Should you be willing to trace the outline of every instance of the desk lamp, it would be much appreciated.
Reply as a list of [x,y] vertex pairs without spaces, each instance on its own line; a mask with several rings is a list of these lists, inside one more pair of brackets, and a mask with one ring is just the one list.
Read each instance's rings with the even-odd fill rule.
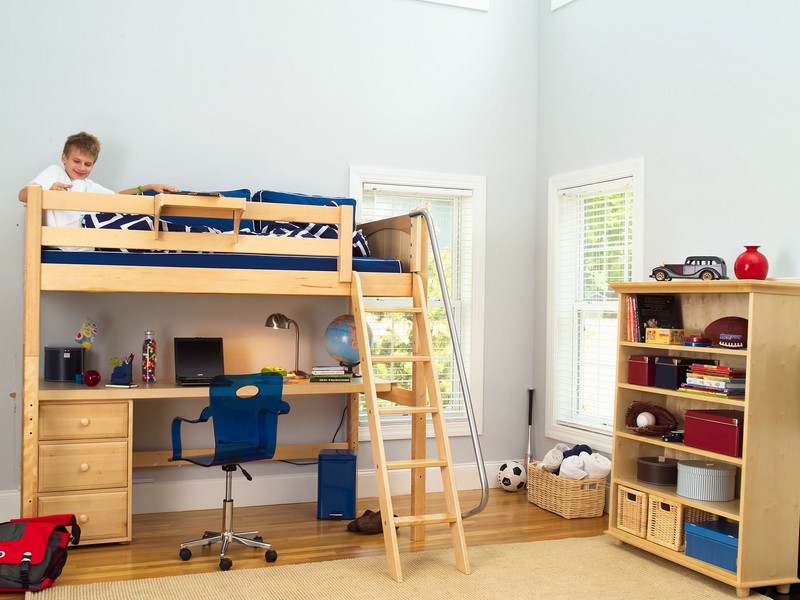
[[265,327],[276,329],[290,329],[292,324],[293,324],[296,330],[295,364],[295,369],[291,373],[298,377],[307,377],[307,374],[298,368],[299,362],[299,327],[297,322],[280,313],[273,313],[266,318]]

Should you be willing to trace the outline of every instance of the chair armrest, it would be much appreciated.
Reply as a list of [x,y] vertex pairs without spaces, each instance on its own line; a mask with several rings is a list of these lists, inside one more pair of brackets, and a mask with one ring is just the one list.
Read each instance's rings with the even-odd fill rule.
[[181,460],[182,458],[181,425],[184,422],[192,424],[207,422],[210,416],[209,407],[206,407],[201,413],[200,417],[197,419],[190,419],[183,417],[174,417],[171,426],[172,448],[173,454],[169,461]]

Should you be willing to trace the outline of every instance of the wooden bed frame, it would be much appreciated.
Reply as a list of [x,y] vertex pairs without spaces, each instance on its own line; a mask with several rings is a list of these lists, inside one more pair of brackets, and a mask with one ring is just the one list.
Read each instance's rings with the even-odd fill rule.
[[[374,256],[400,260],[402,273],[354,273],[352,266],[353,208],[248,202],[243,199],[177,195],[137,196],[45,191],[35,184],[28,187],[25,244],[21,512],[24,517],[50,512],[81,512],[67,501],[91,502],[86,493],[75,489],[60,490],[42,482],[60,467],[58,452],[75,451],[86,439],[82,429],[91,419],[84,416],[72,424],[48,411],[74,410],[73,418],[100,404],[111,412],[94,413],[97,422],[110,423],[120,431],[99,430],[90,441],[113,441],[115,435],[127,443],[117,451],[127,453],[128,473],[136,465],[131,454],[132,404],[121,394],[117,403],[111,389],[89,399],[90,392],[40,382],[42,351],[40,321],[42,293],[70,291],[90,292],[336,296],[350,299],[360,339],[365,329],[363,297],[414,297],[415,306],[425,305],[428,237],[422,217],[403,216],[360,225]],[[172,232],[146,231],[51,227],[43,225],[46,209],[150,215],[155,221],[172,216],[230,218],[235,224],[244,219],[335,224],[339,227],[339,239],[313,239]],[[298,271],[227,268],[69,264],[42,263],[43,248],[64,246],[250,254],[271,254],[334,257],[338,266],[335,271]],[[403,464],[412,471],[413,516],[407,518],[415,539],[423,538],[425,524],[446,522],[460,529],[453,537],[458,569],[469,572],[449,449],[442,417],[436,433],[446,460],[425,461],[425,428],[416,416],[412,421],[412,459]],[[411,391],[388,386],[382,397],[406,406],[416,406],[421,417],[436,412],[420,406],[433,391],[439,396],[438,385],[431,375],[436,365],[432,357],[422,357],[419,362],[427,361],[428,370],[414,375]],[[424,520],[425,468],[440,467],[449,480],[449,513]],[[361,358],[364,381],[360,390],[337,388],[348,394],[350,413],[357,412],[357,392],[364,391],[378,403],[371,359]],[[389,521],[391,531],[385,534],[390,575],[401,581],[394,521]],[[378,418],[370,413],[373,453],[378,463],[386,463]],[[129,523],[122,523],[120,529],[87,541],[91,542],[131,541]],[[384,485],[387,481],[385,465],[379,477],[380,500],[391,516],[391,495]],[[357,413],[348,425],[348,447],[357,448]],[[130,475],[127,482],[127,496],[118,504],[130,520]],[[136,393],[164,397],[165,391],[140,386]],[[414,331],[420,330],[426,321],[418,321]],[[395,312],[426,312],[418,308]],[[94,468],[81,462],[81,470]],[[113,511],[113,503],[100,511]],[[132,390],[112,390],[130,394]]]

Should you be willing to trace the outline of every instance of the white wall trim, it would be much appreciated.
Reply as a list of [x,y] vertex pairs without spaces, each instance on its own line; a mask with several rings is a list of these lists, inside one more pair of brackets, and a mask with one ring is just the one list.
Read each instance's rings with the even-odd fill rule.
[[634,279],[643,280],[644,228],[644,158],[639,158],[550,177],[548,181],[548,216],[547,283],[547,319],[546,386],[545,437],[571,444],[584,443],[598,451],[611,452],[611,433],[605,434],[559,424],[556,419],[554,388],[550,380],[554,369],[555,346],[554,319],[549,317],[555,313],[553,280],[555,271],[557,214],[560,190],[593,184],[598,182],[628,177],[633,177],[634,201],[633,230],[634,230],[632,275]]
[[[359,166],[352,166],[350,171],[349,195],[356,200],[357,211],[362,207],[364,182],[379,185],[390,185],[469,190],[472,195],[474,254],[472,278],[474,291],[471,339],[472,354],[470,358],[469,387],[478,436],[483,433],[484,375],[484,353],[478,350],[484,349],[485,292],[486,212],[487,181],[485,176],[469,175]],[[410,425],[398,426],[386,424],[384,439],[408,439],[410,435]],[[448,424],[448,432],[451,436],[470,435],[468,422]],[[370,440],[368,427],[362,425],[359,429],[359,441]],[[357,212],[357,222],[361,220],[361,214]],[[429,430],[428,437],[433,435]]]
[[421,0],[423,1],[465,8],[487,12],[489,11],[489,0]]
[[[132,513],[137,514],[213,509],[221,508],[224,491],[224,478],[221,473],[218,478],[178,481],[133,483]],[[294,474],[254,477],[250,483],[242,476],[235,474],[232,495],[236,506],[252,506],[317,502],[317,473],[311,472],[298,475]],[[472,464],[455,465],[456,484],[459,490],[480,489],[480,480],[476,465]],[[360,470],[357,475],[358,498],[378,497],[377,484],[374,470]],[[389,472],[391,493],[396,496],[410,494],[410,479],[405,472]],[[431,468],[427,474],[427,492],[442,492],[441,479],[438,468]],[[486,463],[490,487],[499,487],[495,475],[503,461]]]

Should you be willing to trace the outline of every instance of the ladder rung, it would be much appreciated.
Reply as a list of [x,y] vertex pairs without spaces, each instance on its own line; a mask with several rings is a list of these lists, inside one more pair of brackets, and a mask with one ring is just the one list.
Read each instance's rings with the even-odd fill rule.
[[391,362],[430,362],[430,356],[422,355],[410,355],[406,356],[372,356],[372,362],[382,363]]
[[395,517],[394,520],[395,526],[401,526],[405,527],[421,525],[429,525],[441,523],[451,523],[456,522],[456,516],[448,513],[433,513],[431,514],[415,515],[411,516]]
[[434,414],[438,413],[438,409],[430,406],[418,406],[420,407],[412,406],[395,406],[391,407],[378,408],[378,412],[383,415],[395,414],[418,414],[422,413],[429,414]]
[[423,308],[417,307],[379,307],[364,307],[365,312],[372,313],[421,313]]
[[385,462],[387,470],[394,470],[416,468],[439,467],[443,467],[447,466],[447,461],[442,459],[435,459],[428,458],[424,459],[413,459],[390,461]]

